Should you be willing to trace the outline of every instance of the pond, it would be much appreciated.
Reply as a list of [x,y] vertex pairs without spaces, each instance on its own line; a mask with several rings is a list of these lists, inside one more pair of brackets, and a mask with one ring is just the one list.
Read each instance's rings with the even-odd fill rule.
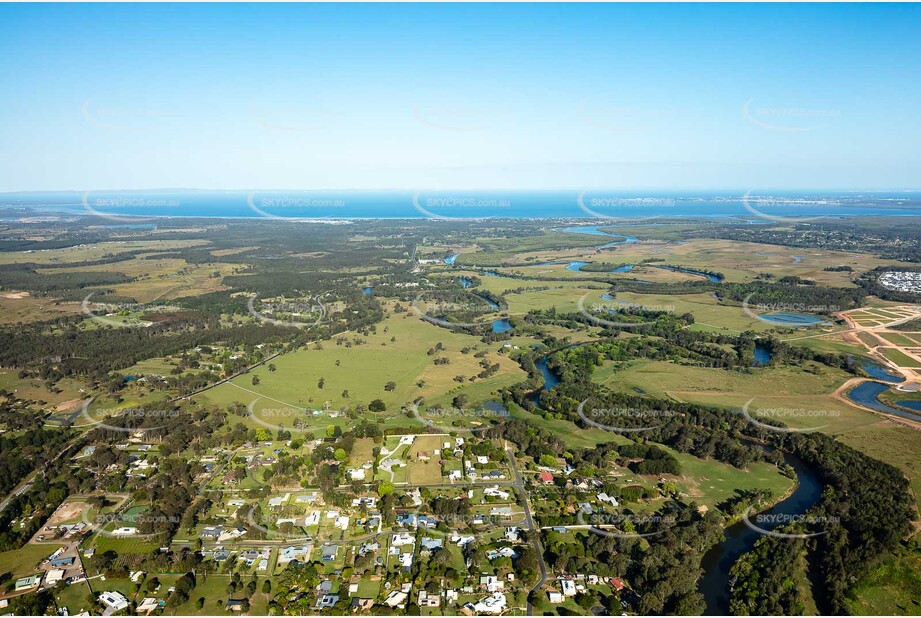
[[784,325],[812,325],[825,323],[825,321],[819,317],[796,313],[788,312],[774,312],[776,313],[764,314],[759,316],[762,320],[773,323]]
[[444,263],[448,265],[454,265],[456,260],[459,256],[461,254],[453,254],[443,259]]
[[510,331],[513,328],[508,318],[492,321],[492,333],[501,333]]
[[881,412],[916,421],[921,421],[921,415],[910,413],[893,407],[883,402],[879,399],[879,395],[890,389],[889,385],[873,381],[867,381],[851,389],[847,394],[848,399],[859,405]]
[[578,272],[581,268],[583,266],[588,264],[588,262],[580,261],[571,261],[565,268],[565,270]]
[[362,293],[366,295],[370,295],[372,293],[373,289],[373,287],[369,286],[362,289]]
[[461,285],[464,289],[471,287],[473,284],[472,280],[469,279],[465,277],[461,277],[457,279]]
[[628,264],[619,266],[611,271],[613,273],[619,273],[630,272],[634,268],[634,264]]
[[899,383],[904,381],[904,377],[891,373],[886,367],[867,359],[860,359],[860,366],[867,374],[876,379],[892,383]]
[[754,366],[763,366],[769,363],[772,357],[770,349],[761,343],[756,343],[754,350]]

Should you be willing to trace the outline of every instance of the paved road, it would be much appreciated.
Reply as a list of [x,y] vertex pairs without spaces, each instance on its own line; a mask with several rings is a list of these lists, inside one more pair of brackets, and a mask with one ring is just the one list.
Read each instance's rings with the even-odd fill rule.
[[535,527],[531,512],[528,494],[525,489],[524,482],[520,475],[515,458],[514,454],[510,448],[506,448],[506,453],[510,461],[512,470],[515,477],[515,484],[523,498],[525,519],[525,524],[532,536],[536,552],[541,573],[541,578],[529,592],[527,604],[527,615],[533,615],[533,605],[531,599],[532,595],[538,592],[545,584],[548,578],[548,573],[545,561],[543,557],[543,549],[540,540],[540,531]]

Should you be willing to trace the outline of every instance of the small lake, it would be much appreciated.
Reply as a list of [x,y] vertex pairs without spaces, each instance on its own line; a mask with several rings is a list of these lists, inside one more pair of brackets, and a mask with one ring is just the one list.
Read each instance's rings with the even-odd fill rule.
[[508,319],[500,319],[492,322],[492,329],[491,329],[493,333],[501,333],[510,331],[513,328]]
[[772,357],[770,349],[760,343],[756,343],[754,350],[754,366],[763,366],[769,363]]
[[616,268],[611,271],[613,273],[620,273],[629,272],[633,269],[635,265],[631,264],[626,264]]
[[569,271],[573,271],[577,272],[580,271],[581,267],[588,264],[590,262],[578,261],[572,261],[564,268]]
[[454,265],[456,260],[459,256],[461,254],[453,254],[443,259],[443,260],[445,264],[453,266]]
[[867,381],[851,389],[847,394],[848,399],[862,406],[885,413],[916,421],[921,421],[921,415],[915,414],[898,409],[886,404],[879,400],[879,395],[891,388],[888,384],[872,381]]
[[465,277],[459,277],[458,281],[464,289],[471,287],[474,283],[469,279]]
[[765,321],[782,325],[813,325],[825,323],[823,319],[817,317],[804,314],[785,312],[775,312],[773,313],[760,315],[759,318]]

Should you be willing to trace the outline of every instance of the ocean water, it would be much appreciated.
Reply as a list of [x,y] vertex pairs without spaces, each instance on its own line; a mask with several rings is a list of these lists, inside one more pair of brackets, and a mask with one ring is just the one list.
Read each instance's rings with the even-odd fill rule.
[[453,220],[500,218],[580,218],[597,220],[606,217],[635,220],[636,224],[655,224],[657,219],[688,217],[734,218],[742,222],[755,223],[767,221],[772,217],[828,217],[882,215],[921,215],[921,193],[825,193],[795,194],[762,191],[761,198],[743,198],[744,192],[673,192],[581,191],[503,192],[317,191],[219,191],[166,190],[117,192],[106,191],[0,194],[0,213],[7,219],[22,216],[25,208],[29,217],[63,213],[115,216],[114,224],[142,224],[147,217],[217,217],[277,219],[418,218]]

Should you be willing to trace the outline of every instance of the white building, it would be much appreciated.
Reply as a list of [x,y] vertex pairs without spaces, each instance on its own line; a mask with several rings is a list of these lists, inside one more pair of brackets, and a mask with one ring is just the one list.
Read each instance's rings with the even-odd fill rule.
[[105,591],[99,595],[98,599],[101,603],[115,612],[119,611],[128,607],[128,599],[121,593],[117,591]]

